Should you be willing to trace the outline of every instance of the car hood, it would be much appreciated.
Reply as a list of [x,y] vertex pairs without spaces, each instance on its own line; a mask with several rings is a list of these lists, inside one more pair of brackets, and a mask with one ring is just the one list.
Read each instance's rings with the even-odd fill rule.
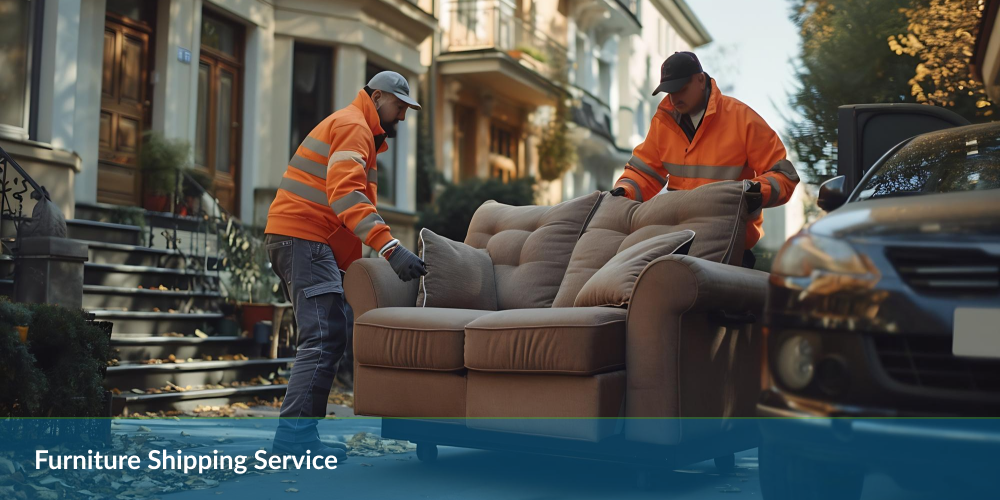
[[877,236],[919,236],[930,239],[951,235],[990,236],[992,240],[1000,235],[1000,189],[898,197],[848,203],[815,222],[808,229],[809,233],[837,238],[847,238]]

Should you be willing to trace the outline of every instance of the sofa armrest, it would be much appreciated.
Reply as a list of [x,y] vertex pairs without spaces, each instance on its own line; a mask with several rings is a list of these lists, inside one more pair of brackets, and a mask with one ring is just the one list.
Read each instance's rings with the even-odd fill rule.
[[345,297],[353,310],[355,319],[374,308],[395,307],[415,307],[419,281],[402,282],[386,260],[382,258],[364,258],[355,261],[349,268],[344,279]]
[[[626,438],[636,441],[672,444],[718,432],[728,425],[720,417],[752,417],[759,391],[761,335],[756,319],[761,317],[767,292],[768,273],[708,261],[688,256],[672,255],[653,260],[637,278],[628,312],[626,351],[627,382],[626,416],[639,418],[626,421]],[[707,417],[715,419],[705,421],[676,419],[676,417]],[[665,417],[671,420],[642,420]]]

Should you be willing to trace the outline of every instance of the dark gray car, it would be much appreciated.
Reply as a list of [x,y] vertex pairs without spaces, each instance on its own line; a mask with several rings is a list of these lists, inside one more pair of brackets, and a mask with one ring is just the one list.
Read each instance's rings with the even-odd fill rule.
[[[848,195],[844,177],[833,178],[821,187],[819,206],[831,212],[790,239],[776,257],[770,282],[765,322],[767,349],[758,414],[785,419],[761,419],[761,485],[766,498],[859,498],[865,473],[879,471],[892,475],[899,483],[922,488],[944,480],[941,472],[948,464],[965,463],[970,454],[981,453],[995,464],[1000,452],[1000,420],[916,419],[907,417],[1000,417],[1000,123],[958,127],[920,135],[900,143],[875,162]],[[994,476],[987,466],[977,479]],[[974,464],[966,481],[977,481]]]

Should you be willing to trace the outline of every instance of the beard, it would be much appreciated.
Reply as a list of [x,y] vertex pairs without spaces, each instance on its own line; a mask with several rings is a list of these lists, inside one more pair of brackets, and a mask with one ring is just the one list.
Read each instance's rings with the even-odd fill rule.
[[398,119],[388,123],[382,123],[381,125],[385,133],[387,138],[395,138],[397,135],[397,131]]

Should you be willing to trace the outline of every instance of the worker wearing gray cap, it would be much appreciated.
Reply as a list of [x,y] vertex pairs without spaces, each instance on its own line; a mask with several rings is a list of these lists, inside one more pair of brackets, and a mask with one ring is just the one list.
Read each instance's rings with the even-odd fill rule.
[[340,363],[347,349],[350,317],[344,299],[341,271],[362,256],[362,243],[377,251],[389,264],[402,281],[409,281],[426,274],[424,263],[390,234],[390,228],[377,212],[377,155],[389,149],[384,139],[395,137],[398,123],[404,120],[408,109],[420,110],[420,105],[410,97],[407,80],[398,73],[386,71],[374,76],[351,104],[327,117],[309,133],[290,160],[268,213],[265,243],[273,269],[280,279],[284,296],[291,302],[298,330],[298,348],[282,407],[272,450],[275,454],[330,455],[346,460],[344,447],[329,447],[320,442],[316,429],[317,419],[325,417],[328,397]]

